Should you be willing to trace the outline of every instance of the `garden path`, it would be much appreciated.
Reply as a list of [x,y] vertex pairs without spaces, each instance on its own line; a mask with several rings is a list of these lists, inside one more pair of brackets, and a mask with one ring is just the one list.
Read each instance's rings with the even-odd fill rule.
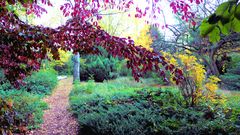
[[76,120],[68,110],[69,106],[69,101],[68,96],[72,88],[72,78],[68,78],[66,79],[60,80],[58,85],[54,90],[52,94],[43,100],[49,104],[49,109],[44,112],[44,122],[39,129],[32,131],[28,134],[31,135],[77,135],[78,131],[78,125]]

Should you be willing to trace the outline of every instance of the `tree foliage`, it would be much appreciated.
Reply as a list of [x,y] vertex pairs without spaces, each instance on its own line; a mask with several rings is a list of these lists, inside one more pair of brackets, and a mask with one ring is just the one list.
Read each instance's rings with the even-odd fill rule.
[[[75,0],[74,4],[67,2],[60,8],[66,16],[71,14],[72,18],[65,24],[55,29],[42,27],[43,26],[31,26],[22,21],[13,13],[8,11],[6,7],[8,4],[13,5],[19,2],[27,9],[28,14],[33,12],[37,15],[47,11],[38,5],[37,1],[11,1],[0,1],[1,12],[0,15],[0,21],[1,43],[0,50],[1,54],[0,61],[0,67],[4,69],[4,73],[9,80],[18,84],[26,75],[30,74],[32,70],[39,70],[41,61],[46,58],[48,50],[52,53],[54,59],[59,59],[59,54],[58,49],[66,50],[73,50],[74,53],[78,52],[95,53],[99,52],[96,46],[101,46],[114,56],[125,57],[128,61],[127,67],[132,69],[133,76],[137,80],[145,73],[150,70],[154,70],[163,76],[166,74],[159,68],[159,63],[171,71],[175,75],[177,83],[179,82],[182,77],[182,72],[173,66],[168,64],[163,57],[157,53],[149,51],[142,47],[135,46],[133,41],[129,38],[123,38],[112,36],[103,30],[95,23],[91,24],[85,20],[93,16],[100,17],[99,11],[101,7],[110,8],[117,6],[122,10],[127,9],[133,3],[131,0],[127,1],[103,1],[103,3],[99,3],[99,1],[87,1]],[[51,6],[50,0],[42,0],[42,3]],[[176,11],[182,8],[181,4],[176,4]],[[158,5],[156,0],[153,8]],[[140,9],[136,12],[142,13]],[[183,10],[188,12],[188,8]],[[196,0],[197,4],[200,0]]]
[[201,36],[205,37],[208,36],[210,41],[214,43],[218,42],[220,39],[220,33],[224,35],[228,35],[232,32],[240,32],[240,5],[238,2],[238,0],[230,0],[228,1],[223,3],[218,6],[215,12],[202,22],[201,26],[200,27],[200,32]]
[[151,45],[153,41],[150,34],[150,27],[149,25],[145,25],[140,32],[141,33],[137,36],[136,40],[134,40],[136,45],[140,45],[148,50],[152,51],[153,49],[152,50]]

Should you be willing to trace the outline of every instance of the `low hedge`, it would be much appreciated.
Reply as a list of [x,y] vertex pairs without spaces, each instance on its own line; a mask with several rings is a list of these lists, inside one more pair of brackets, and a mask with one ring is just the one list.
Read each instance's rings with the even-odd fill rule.
[[[222,134],[237,133],[236,124],[230,119],[233,117],[238,117],[225,112],[225,110],[220,107],[210,107],[206,105],[191,108],[187,108],[179,92],[167,90],[149,88],[135,91],[134,93],[127,95],[118,94],[109,96],[104,96],[96,94],[92,90],[90,93],[88,89],[79,87],[75,87],[70,95],[70,103],[72,112],[77,116],[80,127],[81,134],[88,135],[154,135],[185,134],[183,135],[192,134]],[[231,115],[231,118],[228,116]]]

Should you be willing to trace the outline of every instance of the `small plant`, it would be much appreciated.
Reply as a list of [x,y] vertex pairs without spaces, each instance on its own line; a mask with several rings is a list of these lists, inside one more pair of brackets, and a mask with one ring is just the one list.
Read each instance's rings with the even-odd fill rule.
[[26,90],[29,92],[37,94],[41,94],[46,95],[50,94],[53,89],[57,84],[58,80],[57,79],[57,74],[55,70],[51,69],[47,69],[45,70],[43,69],[37,72],[34,72],[31,76],[25,79],[26,86],[25,84],[21,89]]
[[43,110],[47,108],[47,104],[41,100],[39,96],[31,94],[25,91],[18,90],[14,90],[4,91],[0,90],[0,133],[3,134],[8,134],[20,132],[20,133],[24,133],[29,129],[35,128],[39,126],[39,124],[43,122],[42,118],[43,116]]
[[240,60],[234,67],[234,65],[230,68],[227,69],[227,73],[224,73],[226,74],[220,76],[220,77],[222,80],[222,85],[225,89],[234,90],[240,90]]

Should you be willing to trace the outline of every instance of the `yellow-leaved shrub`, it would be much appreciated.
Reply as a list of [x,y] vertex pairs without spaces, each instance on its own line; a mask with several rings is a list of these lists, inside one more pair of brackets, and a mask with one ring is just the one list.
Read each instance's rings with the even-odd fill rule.
[[[223,103],[224,98],[219,98],[219,96],[217,96],[216,91],[218,88],[218,83],[220,79],[214,76],[210,76],[208,79],[206,76],[206,72],[205,68],[201,63],[200,65],[200,60],[198,59],[193,55],[189,52],[172,54],[164,52],[161,52],[168,60],[169,63],[174,65],[182,70],[183,70],[184,76],[185,77],[181,83],[180,83],[179,87],[188,105],[193,106],[197,104],[202,101],[207,102],[205,101],[215,103]],[[170,78],[172,82],[174,81]]]

